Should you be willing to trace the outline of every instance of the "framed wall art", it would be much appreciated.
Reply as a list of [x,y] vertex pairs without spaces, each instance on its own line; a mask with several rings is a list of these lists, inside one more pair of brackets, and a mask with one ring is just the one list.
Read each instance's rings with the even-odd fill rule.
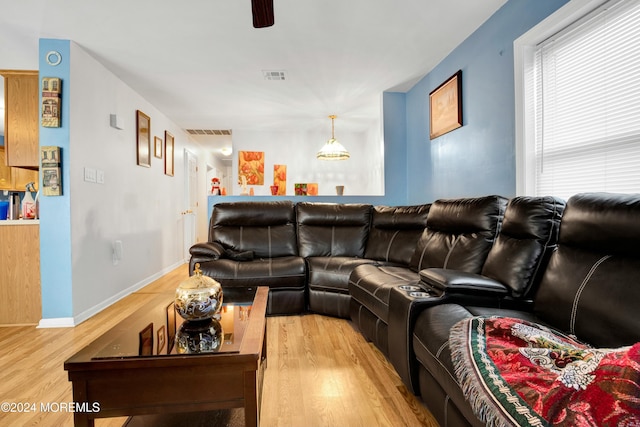
[[252,151],[239,151],[238,156],[238,181],[240,184],[243,176],[245,177],[248,185],[264,185],[264,152]]
[[278,165],[274,165],[274,177],[273,182],[274,186],[277,186],[277,190],[276,195],[286,195],[287,165],[280,165],[276,164]]
[[155,136],[154,139],[154,156],[157,158],[162,158],[162,139],[159,137]]
[[169,176],[174,176],[174,136],[169,132],[165,130],[165,145],[164,149],[165,161],[165,174]]
[[58,196],[62,195],[61,170],[61,156],[60,147],[56,146],[42,146],[40,149],[41,164],[40,169],[40,173],[42,177],[42,194],[45,196]]
[[429,94],[430,114],[430,139],[434,139],[462,126],[462,73],[460,69],[453,75]]
[[150,117],[141,111],[137,109],[136,120],[136,127],[137,131],[136,135],[137,141],[137,164],[146,167],[150,167],[151,154],[150,135]]
[[46,77],[42,79],[42,100],[41,123],[42,127],[60,127],[61,97],[61,79],[53,77]]

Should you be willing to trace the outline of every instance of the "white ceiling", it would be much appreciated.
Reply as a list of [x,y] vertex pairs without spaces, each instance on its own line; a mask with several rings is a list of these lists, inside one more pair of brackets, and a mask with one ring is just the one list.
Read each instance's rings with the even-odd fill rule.
[[[387,90],[406,91],[507,1],[499,0],[275,0],[275,26],[256,30],[252,26],[251,0],[0,0],[0,69],[38,69],[38,38],[70,39],[82,47],[181,127],[200,129],[265,129],[330,128],[328,114],[338,114],[336,126],[356,130],[369,126],[380,118],[380,95]],[[262,70],[286,70],[286,81],[264,81]]]

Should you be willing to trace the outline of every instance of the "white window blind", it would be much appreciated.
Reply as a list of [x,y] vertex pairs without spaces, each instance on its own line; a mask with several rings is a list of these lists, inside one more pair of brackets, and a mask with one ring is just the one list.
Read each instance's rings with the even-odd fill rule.
[[624,0],[610,2],[537,46],[534,65],[535,95],[535,194],[540,195],[554,195],[566,199],[579,192],[605,191],[609,192],[640,193],[640,0]]

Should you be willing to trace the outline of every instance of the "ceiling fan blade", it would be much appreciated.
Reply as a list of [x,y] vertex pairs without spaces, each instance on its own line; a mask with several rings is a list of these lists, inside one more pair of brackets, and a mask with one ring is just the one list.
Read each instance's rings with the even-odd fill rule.
[[262,28],[272,26],[274,23],[274,13],[273,0],[251,0],[252,4],[253,24],[254,28]]

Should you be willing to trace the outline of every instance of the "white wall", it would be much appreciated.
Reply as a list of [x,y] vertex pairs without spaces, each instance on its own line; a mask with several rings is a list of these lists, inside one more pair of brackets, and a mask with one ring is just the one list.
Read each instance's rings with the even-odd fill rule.
[[330,136],[330,127],[321,131],[270,131],[234,130],[233,137],[233,166],[232,170],[233,194],[240,194],[241,190],[237,182],[238,166],[238,152],[243,151],[265,151],[265,182],[263,186],[252,186],[256,195],[270,195],[269,187],[273,182],[273,168],[275,164],[287,164],[287,195],[294,195],[294,183],[319,183],[319,195],[336,195],[335,185],[345,185],[345,195],[384,195],[382,141],[379,125],[374,124],[367,131],[359,132],[336,131],[336,137],[350,153],[350,159],[342,161],[321,161],[316,159],[316,154]]
[[[188,148],[199,157],[199,174],[205,174],[205,156],[198,145],[189,140],[188,135],[77,45],[71,43],[70,119],[70,178],[71,192],[73,310],[75,316],[117,296],[156,275],[183,262],[183,224],[181,212],[185,206],[184,148]],[[151,117],[151,143],[153,152],[153,136],[164,138],[164,131],[168,129],[175,137],[175,177],[164,175],[164,160],[152,156],[150,169],[136,165],[136,112],[137,108]],[[85,167],[104,171],[105,181],[103,185],[83,181]],[[117,240],[123,241],[123,259],[115,266],[112,259],[112,243]],[[124,121],[124,129],[120,130],[110,127],[110,114],[118,114]],[[198,193],[203,194],[201,205],[206,217],[206,198],[204,189],[200,188]],[[198,234],[204,233],[200,227]]]

